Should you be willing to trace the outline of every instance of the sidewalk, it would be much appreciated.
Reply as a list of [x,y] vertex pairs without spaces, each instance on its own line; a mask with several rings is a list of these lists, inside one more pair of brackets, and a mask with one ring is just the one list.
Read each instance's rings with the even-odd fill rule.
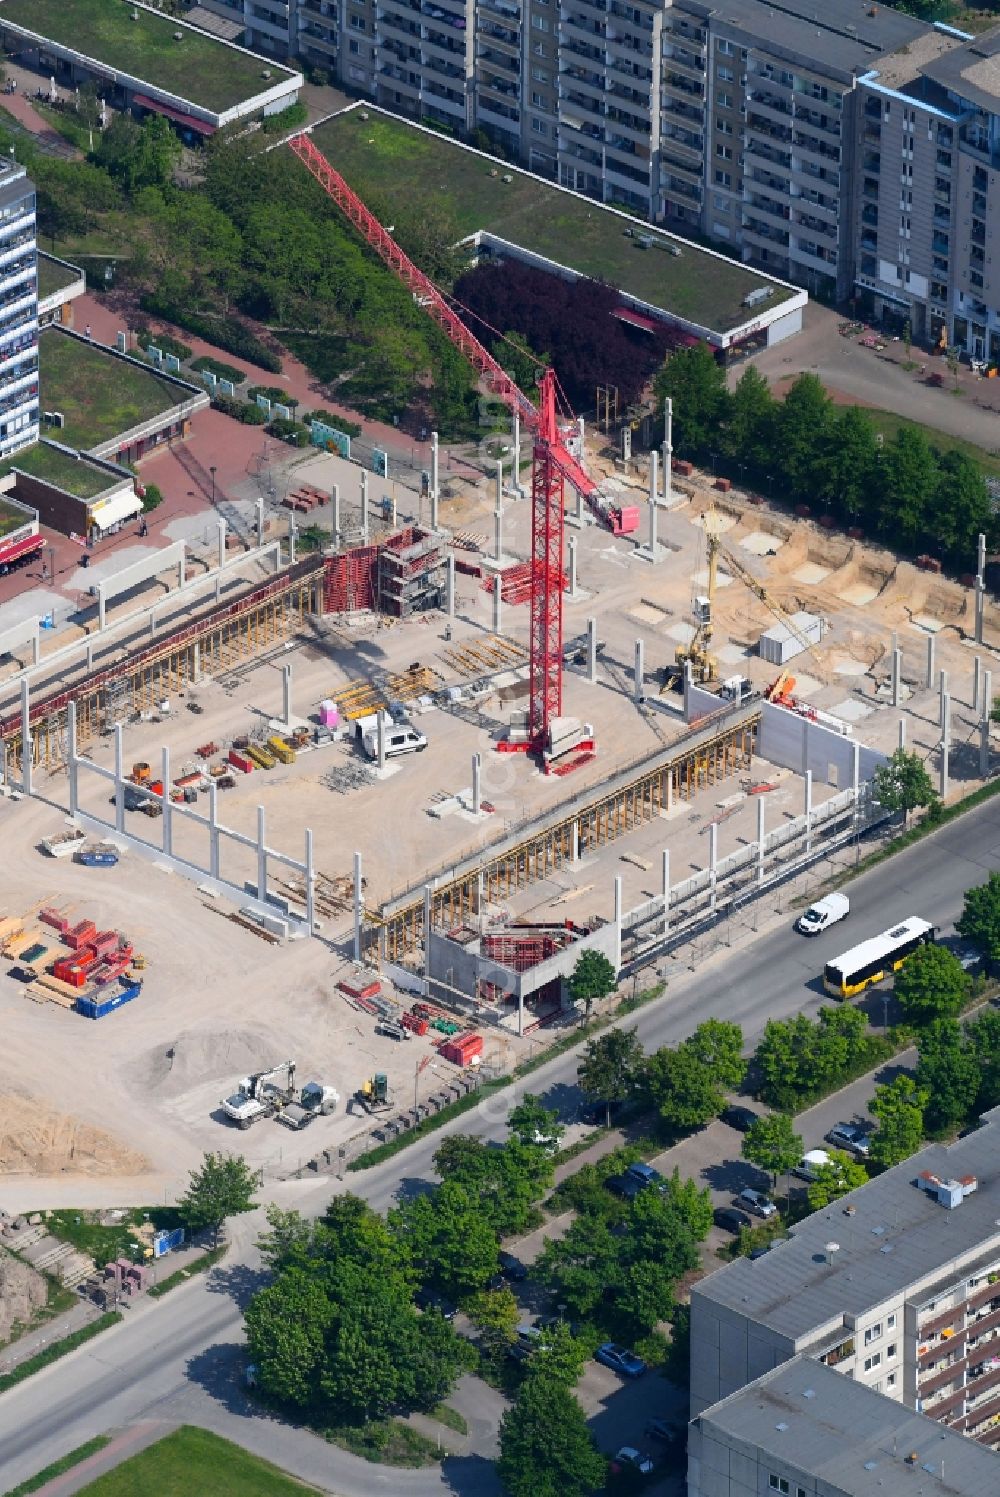
[[101,1312],[98,1307],[81,1298],[78,1303],[53,1318],[0,1351],[0,1375],[10,1372],[53,1343],[63,1339],[99,1318]]

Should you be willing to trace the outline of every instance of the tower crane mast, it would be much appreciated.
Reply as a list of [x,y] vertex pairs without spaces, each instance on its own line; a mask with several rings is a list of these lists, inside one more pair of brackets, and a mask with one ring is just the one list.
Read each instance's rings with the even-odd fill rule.
[[558,420],[555,372],[546,367],[540,378],[540,400],[537,408],[457,315],[431,280],[415,265],[305,132],[291,138],[287,143],[360,234],[477,371],[487,388],[519,416],[533,437],[530,664],[530,686],[527,748],[540,754],[548,744],[550,722],[562,712],[562,619],[564,496],[566,481],[580,494],[601,521],[616,535],[638,528],[639,510],[611,505],[568,448]]

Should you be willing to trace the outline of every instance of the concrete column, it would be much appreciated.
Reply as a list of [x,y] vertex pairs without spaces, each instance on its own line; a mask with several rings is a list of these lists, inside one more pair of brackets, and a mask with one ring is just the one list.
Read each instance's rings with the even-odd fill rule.
[[178,588],[184,588],[186,581],[186,554],[182,551],[179,561],[178,568]]
[[430,936],[432,928],[432,906],[433,884],[425,883],[423,890],[423,922],[424,944],[424,977],[430,982]]
[[377,745],[378,767],[381,772],[385,769],[385,714],[383,709],[379,709],[377,716]]
[[262,902],[266,901],[267,887],[267,863],[265,810],[263,806],[257,806],[257,898]]
[[[79,768],[77,760],[77,730],[76,703],[71,701],[67,707],[67,750],[69,797],[69,810],[71,816],[76,816],[78,809],[78,780]],[[7,780],[6,745],[4,746],[3,781]]]
[[718,838],[718,823],[712,823],[709,827],[709,861],[710,883],[710,908],[714,912],[716,908],[717,884]]
[[813,787],[811,770],[806,770],[804,778],[804,808],[806,843],[806,853],[812,852],[812,797]]
[[258,498],[256,505],[256,522],[257,544],[258,548],[262,547],[264,543],[264,502],[263,498]]
[[106,622],[106,611],[105,588],[104,582],[98,582],[98,589],[99,630],[103,632]]
[[449,554],[447,561],[446,586],[446,609],[449,617],[454,617],[455,611],[455,559],[453,554]]
[[926,686],[929,690],[934,685],[935,665],[935,650],[936,640],[934,634],[929,634],[927,639],[926,658]]
[[353,959],[357,962],[361,960],[362,952],[363,887],[362,864],[362,854],[356,850],[353,861],[353,909],[354,921],[353,944]]
[[93,672],[93,642],[88,638],[86,646],[86,660],[88,673]]
[[852,790],[855,802],[857,804],[860,792],[860,745],[856,740],[851,744],[852,750]]
[[512,460],[513,464],[512,487],[516,495],[520,496],[523,492],[520,481],[521,425],[520,411],[515,407],[512,417]]
[[638,704],[641,700],[644,693],[644,641],[640,638],[635,641],[634,682],[634,701]]
[[30,689],[28,680],[25,676],[21,683],[21,738],[22,788],[25,795],[30,797],[33,792],[32,786],[33,772],[33,744],[30,728]]
[[201,680],[201,645],[199,639],[192,642],[192,674],[193,682],[196,683]]
[[578,437],[580,445],[580,460],[583,461],[585,446],[585,420],[583,416],[578,416],[577,421]]
[[568,595],[571,600],[576,598],[577,592],[577,540],[576,536],[569,536],[568,541],[569,565],[569,584]]
[[226,545],[227,527],[225,519],[221,518],[217,520],[218,534],[218,565],[220,569],[224,566],[226,557]]
[[985,588],[986,536],[981,533],[978,537],[977,556],[977,567],[975,587],[975,642],[980,645],[983,643],[983,635]]
[[587,619],[587,669],[588,679],[592,684],[596,684],[597,676],[597,642],[596,619],[591,617]]
[[900,694],[902,653],[898,647],[893,649],[892,658],[892,705],[897,709],[900,705]]
[[332,538],[335,549],[339,549],[341,544],[341,501],[339,484],[333,484],[331,490],[332,516]]
[[[288,541],[289,545],[289,563],[294,564],[296,557],[297,531],[297,525],[294,516],[289,521]],[[217,580],[217,598],[218,596],[218,579]]]
[[123,729],[121,724],[114,724],[115,798],[115,815],[116,829],[120,832],[124,832],[124,760]]
[[502,595],[501,578],[498,573],[494,578],[493,601],[493,633],[500,634],[502,626]]
[[939,780],[939,794],[942,800],[946,799],[949,792],[950,725],[950,712],[951,706],[949,693],[945,692],[942,697],[941,708],[941,754]]
[[757,877],[758,888],[763,885],[765,873],[765,800],[763,794],[758,797],[757,804],[757,826],[756,849]]
[[668,769],[666,776],[666,812],[669,817],[673,810],[674,782],[672,769]]
[[438,530],[439,516],[439,439],[437,432],[431,432],[430,502],[431,510],[430,526],[433,531]]
[[662,853],[662,882],[663,924],[662,933],[664,940],[668,936],[669,928],[670,880],[670,854],[668,849],[664,849]]
[[209,792],[209,829],[210,851],[210,875],[217,880],[220,876],[220,837],[218,821],[218,790],[217,783],[214,779],[210,781]]
[[502,474],[503,470],[502,461],[497,460],[496,466],[494,520],[495,526],[495,544],[494,555],[495,559],[498,563],[503,555],[502,540]]
[[973,699],[972,704],[974,712],[978,712],[980,708],[982,665],[982,659],[978,654],[974,659],[973,682]]
[[574,866],[578,865],[580,860],[580,830],[578,820],[573,821],[571,834],[572,838],[571,845],[571,861]]
[[623,902],[623,882],[620,875],[616,875],[614,879],[614,920],[616,936],[615,955],[614,962],[616,973],[620,972],[622,961],[622,924]]
[[658,481],[657,472],[657,454],[654,449],[650,454],[649,499],[649,543],[650,561],[656,561],[659,556],[659,548],[657,534]]
[[290,725],[292,714],[292,664],[285,664],[282,668],[282,715],[281,720],[286,727]]
[[172,828],[173,806],[170,796],[171,775],[170,770],[170,754],[169,747],[164,745],[161,750],[161,780],[163,788],[162,805],[162,840],[161,844],[164,855],[168,857],[172,857]]
[[992,672],[988,670],[984,672],[980,728],[980,777],[985,778],[988,773],[989,765],[989,741],[992,704]]
[[948,682],[948,674],[946,670],[939,671],[939,726],[944,727],[945,723],[945,700],[949,697]]
[[477,816],[481,813],[481,755],[477,753],[472,756],[472,813]]
[[360,479],[361,524],[364,544],[368,544],[369,534],[368,475],[362,471]]
[[671,503],[672,493],[672,399],[668,397],[664,403],[664,439],[662,451],[663,477],[663,501],[666,506]]
[[313,831],[308,827],[305,832],[305,875],[306,921],[309,933],[313,936],[316,932],[315,899],[315,876],[313,846]]
[[905,717],[901,717],[898,724],[898,749],[905,750],[906,744],[906,721]]
[[390,500],[390,529],[395,530],[397,526],[397,503],[395,495],[392,494],[388,496]]

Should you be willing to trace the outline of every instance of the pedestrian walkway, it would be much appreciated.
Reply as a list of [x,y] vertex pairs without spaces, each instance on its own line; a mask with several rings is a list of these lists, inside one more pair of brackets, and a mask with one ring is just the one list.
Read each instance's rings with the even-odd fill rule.
[[147,1420],[135,1424],[123,1431],[113,1434],[109,1444],[66,1472],[54,1478],[38,1490],[38,1497],[67,1497],[82,1490],[126,1460],[134,1456],[178,1427],[176,1423],[158,1420]]
[[8,1373],[54,1343],[64,1339],[97,1319],[101,1312],[96,1306],[81,1298],[76,1304],[21,1337],[15,1342],[3,1348],[0,1358],[0,1375]]

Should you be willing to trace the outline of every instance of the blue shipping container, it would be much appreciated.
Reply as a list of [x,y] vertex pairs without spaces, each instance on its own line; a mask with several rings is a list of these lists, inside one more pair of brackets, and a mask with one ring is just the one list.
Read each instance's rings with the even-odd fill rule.
[[76,1011],[87,1018],[100,1019],[138,996],[142,989],[142,983],[138,981],[119,979],[121,986],[107,995],[103,995],[99,998],[82,997],[76,1000]]
[[185,1240],[186,1230],[183,1226],[170,1231],[163,1230],[155,1234],[153,1240],[153,1253],[154,1259],[158,1259],[173,1250],[181,1246]]

